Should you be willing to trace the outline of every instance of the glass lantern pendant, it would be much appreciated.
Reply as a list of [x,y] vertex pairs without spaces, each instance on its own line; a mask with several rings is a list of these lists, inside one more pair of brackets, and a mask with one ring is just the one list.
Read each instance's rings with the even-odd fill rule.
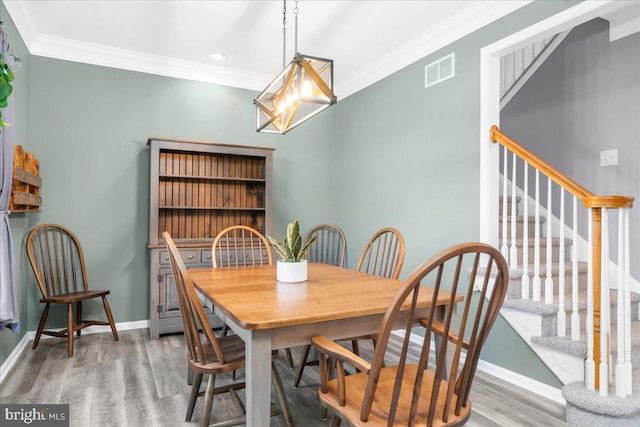
[[275,133],[284,134],[338,101],[333,91],[333,60],[309,56],[296,53],[295,57],[284,69],[260,94],[253,102],[256,106],[257,126],[257,132]]

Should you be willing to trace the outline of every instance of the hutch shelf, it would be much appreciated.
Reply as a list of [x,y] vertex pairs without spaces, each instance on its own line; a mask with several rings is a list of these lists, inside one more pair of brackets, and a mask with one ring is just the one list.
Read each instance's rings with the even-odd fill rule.
[[[179,307],[169,256],[162,238],[162,231],[168,231],[174,239],[188,268],[207,268],[212,266],[211,244],[216,235],[226,227],[234,225],[246,225],[270,235],[271,215],[272,149],[189,140],[151,138],[147,141],[150,148],[150,230],[148,246],[150,257],[150,337],[155,340],[159,335],[183,330]],[[213,326],[222,326],[221,320],[214,316],[210,307],[205,306]]]

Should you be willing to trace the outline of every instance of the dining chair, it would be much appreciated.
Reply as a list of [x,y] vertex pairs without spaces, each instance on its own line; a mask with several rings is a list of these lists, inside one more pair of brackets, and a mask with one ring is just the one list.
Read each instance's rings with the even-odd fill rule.
[[[391,227],[387,227],[377,231],[369,240],[364,247],[357,264],[356,270],[382,277],[389,278],[398,279],[403,266],[405,254],[405,242],[402,234],[396,229]],[[372,340],[374,348],[377,340],[377,334],[371,334],[372,335],[354,337],[347,340],[351,341],[353,353],[360,355],[358,340]]]
[[342,230],[337,226],[329,224],[319,224],[310,229],[305,238],[305,243],[316,235],[316,242],[312,245],[307,254],[307,259],[309,262],[322,263],[336,266],[343,267],[346,253],[346,238]]
[[[346,238],[343,232],[339,227],[329,224],[319,224],[310,229],[305,238],[305,245],[313,236],[317,236],[316,241],[311,247],[307,254],[307,261],[312,262],[321,263],[343,267],[346,251]],[[311,345],[309,344],[304,346],[294,381],[294,387],[298,387],[302,377],[305,366],[318,366],[318,360],[308,360]]]
[[[244,410],[244,406],[235,391],[246,387],[245,382],[238,382],[219,387],[215,387],[216,375],[233,371],[245,367],[245,342],[236,335],[216,337],[212,329],[181,255],[169,233],[165,231],[163,235],[171,260],[172,271],[174,275],[188,353],[187,358],[188,366],[195,374],[187,408],[186,421],[191,421],[197,398],[204,394],[199,391],[203,375],[208,374],[209,378],[205,392],[200,426],[228,426],[246,423],[245,415],[209,424],[214,398],[217,393],[229,392],[231,397]],[[284,387],[274,362],[272,360],[272,383],[281,409],[271,413],[274,415],[283,414],[286,426],[292,427],[293,423]]]
[[[224,228],[215,238],[212,245],[212,252],[213,268],[249,266],[272,265],[273,261],[271,246],[263,235],[257,230],[247,226],[239,225]],[[294,367],[291,349],[287,348],[285,350],[288,363],[291,370]],[[222,332],[222,335],[227,335],[228,331],[228,325],[224,324]]]
[[[420,265],[401,286],[391,301],[382,321],[372,362],[368,362],[328,338],[320,336],[312,337],[312,343],[320,353],[320,371],[321,383],[318,395],[322,406],[333,413],[332,426],[339,426],[344,419],[349,425],[383,426],[398,425],[455,426],[464,424],[469,418],[471,409],[469,395],[481,351],[498,314],[506,294],[509,271],[505,260],[497,249],[482,243],[463,243],[440,251]],[[418,323],[424,328],[423,342],[416,357],[410,354],[413,322],[405,320],[414,318],[418,293],[432,291],[431,306],[440,308],[428,310],[427,316]],[[404,336],[397,365],[390,366],[383,363],[392,330],[400,319],[404,319]],[[327,356],[336,360],[337,375],[335,379],[328,379]],[[345,375],[345,363],[361,371],[352,375]],[[430,361],[432,334],[435,341],[435,361]],[[408,316],[398,316],[401,309],[408,310]],[[421,282],[431,288],[421,287]]]
[[[40,302],[45,304],[34,340],[32,349],[36,349],[42,334],[58,337],[66,337],[68,341],[68,356],[73,357],[74,335],[81,336],[81,330],[92,325],[109,325],[115,341],[119,340],[118,334],[106,296],[110,294],[110,290],[90,290],[88,284],[83,253],[79,240],[71,231],[61,225],[53,224],[44,224],[36,227],[30,232],[27,238],[27,254],[42,296]],[[59,331],[50,331],[44,330],[51,304],[67,304],[67,327]],[[107,321],[92,320],[84,319],[82,313],[82,301],[101,297]],[[74,303],[76,307],[76,315],[74,324]]]
[[403,236],[397,229],[390,227],[386,227],[376,232],[369,240],[364,247],[357,264],[356,270],[382,277],[397,279],[399,276],[403,266],[405,253],[405,244]]

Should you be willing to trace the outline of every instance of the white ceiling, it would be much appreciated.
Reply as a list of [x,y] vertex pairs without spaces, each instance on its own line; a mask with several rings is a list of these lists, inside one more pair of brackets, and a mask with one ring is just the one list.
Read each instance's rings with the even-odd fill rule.
[[[282,0],[240,1],[5,1],[5,5],[32,55],[42,56],[257,90],[262,90],[282,68],[282,34],[283,4]],[[335,94],[341,99],[369,85],[463,36],[525,5],[531,1],[439,1],[435,0],[413,1],[359,1],[301,0],[298,4],[299,13],[298,50],[304,54],[334,59]],[[287,64],[294,55],[294,0],[287,2]],[[221,61],[214,61],[207,56],[212,52],[223,53],[227,57]]]

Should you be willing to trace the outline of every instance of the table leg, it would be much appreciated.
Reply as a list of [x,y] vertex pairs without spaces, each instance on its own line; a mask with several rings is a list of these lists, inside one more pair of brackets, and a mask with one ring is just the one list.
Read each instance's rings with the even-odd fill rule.
[[[446,359],[444,377],[446,381],[448,378],[448,373],[451,372],[451,368],[454,362],[455,344],[448,341],[439,336],[434,334],[436,352],[436,356],[440,354],[440,349],[443,343],[447,344],[446,355]],[[444,306],[437,307],[437,312],[436,317],[438,321],[444,322],[446,313],[446,307]],[[457,324],[457,305],[454,305],[452,315],[451,322],[452,326]]]
[[246,341],[246,401],[247,415],[246,420],[248,426],[263,427],[269,426],[270,422],[271,378],[271,335],[269,330],[253,330],[248,333]]

